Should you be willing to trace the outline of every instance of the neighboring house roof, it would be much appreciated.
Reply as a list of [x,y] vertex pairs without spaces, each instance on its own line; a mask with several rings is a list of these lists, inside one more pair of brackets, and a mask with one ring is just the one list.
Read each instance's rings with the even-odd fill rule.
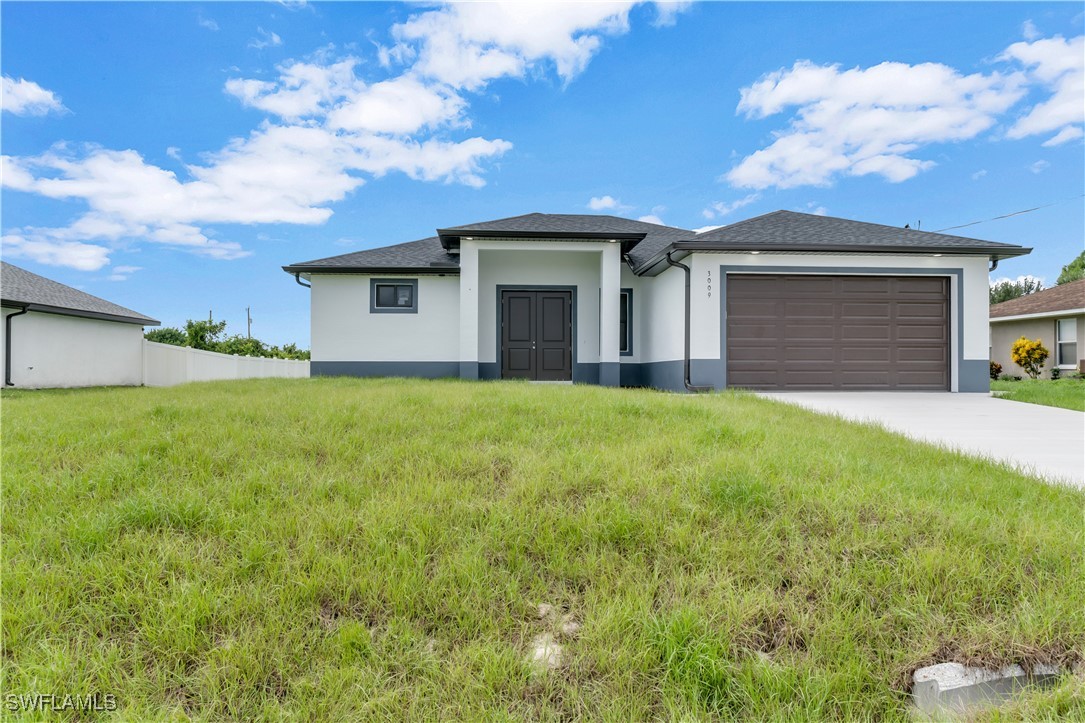
[[1081,279],[990,306],[989,315],[993,322],[1005,317],[1015,317],[1056,314],[1060,312],[1070,312],[1085,313],[1085,279]]
[[413,242],[283,266],[290,273],[322,272],[327,273],[398,271],[413,273],[456,273],[459,255],[447,252],[457,248],[461,238],[613,239],[621,241],[632,268],[639,274],[663,269],[668,251],[683,251],[679,258],[693,251],[728,251],[763,250],[767,251],[978,254],[1001,259],[1030,253],[1031,249],[1015,245],[787,211],[778,211],[700,234],[684,229],[606,215],[536,213],[440,229],[437,236]]
[[92,318],[151,326],[156,326],[161,323],[157,320],[121,306],[5,262],[0,262],[0,302],[7,307],[24,307],[31,311]]

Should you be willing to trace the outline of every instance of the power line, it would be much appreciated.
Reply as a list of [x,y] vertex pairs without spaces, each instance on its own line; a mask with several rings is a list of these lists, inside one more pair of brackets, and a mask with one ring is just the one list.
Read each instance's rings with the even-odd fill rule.
[[991,218],[939,229],[935,232],[940,232],[968,227],[983,223],[1007,218],[1058,205],[1085,197],[1084,194],[1047,204],[1002,215]]

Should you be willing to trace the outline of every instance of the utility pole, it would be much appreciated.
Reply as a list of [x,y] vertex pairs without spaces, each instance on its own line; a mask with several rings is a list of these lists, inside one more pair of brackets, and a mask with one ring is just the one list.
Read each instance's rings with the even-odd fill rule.
[[250,312],[250,307],[246,307],[247,323],[247,338],[251,339],[251,328],[252,318]]

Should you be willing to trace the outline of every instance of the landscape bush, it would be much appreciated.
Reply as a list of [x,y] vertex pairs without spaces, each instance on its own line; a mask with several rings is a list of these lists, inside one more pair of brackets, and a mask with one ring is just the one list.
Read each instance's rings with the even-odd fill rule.
[[261,340],[237,334],[225,337],[226,322],[209,320],[188,320],[183,331],[173,327],[165,327],[147,332],[144,337],[149,341],[179,346],[184,346],[209,351],[242,356],[305,360],[310,359],[310,351],[301,349],[294,343],[279,346],[267,344]]
[[1041,339],[1030,340],[1023,336],[1011,345],[1011,360],[1023,369],[1030,378],[1035,379],[1039,376],[1041,370],[1050,353],[1043,345]]
[[995,380],[999,379],[1002,372],[1002,366],[998,363],[990,360],[990,376],[991,380]]

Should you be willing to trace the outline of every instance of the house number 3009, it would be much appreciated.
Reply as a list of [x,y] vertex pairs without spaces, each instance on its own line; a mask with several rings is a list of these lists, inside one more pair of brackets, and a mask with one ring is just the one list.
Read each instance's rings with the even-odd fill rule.
[[711,270],[707,270],[707,296],[710,298],[712,295],[712,281]]

